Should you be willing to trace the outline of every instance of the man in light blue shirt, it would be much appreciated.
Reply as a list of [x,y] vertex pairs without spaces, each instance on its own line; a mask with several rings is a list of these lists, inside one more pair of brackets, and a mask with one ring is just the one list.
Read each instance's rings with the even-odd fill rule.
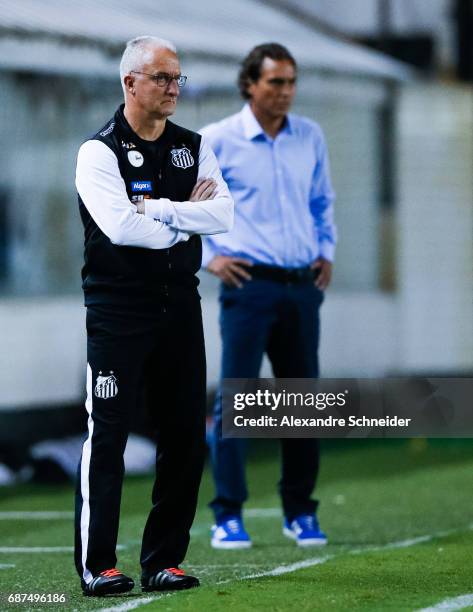
[[[243,61],[239,79],[240,92],[247,103],[240,112],[202,130],[216,155],[224,178],[235,200],[235,223],[232,232],[206,238],[204,243],[203,266],[221,279],[222,378],[258,378],[264,352],[268,354],[276,378],[314,378],[318,376],[319,308],[323,300],[323,293],[330,281],[336,240],[333,212],[334,194],[331,185],[326,145],[321,128],[311,120],[288,113],[296,90],[297,66],[289,51],[275,42],[255,47]],[[245,439],[223,439],[221,433],[221,398],[218,392],[215,408],[215,427],[212,443],[212,462],[217,494],[211,505],[216,519],[211,542],[214,548],[232,549],[252,546],[242,520],[242,506],[247,497],[245,470]],[[316,482],[319,464],[319,442],[314,439],[283,439],[281,480],[279,487],[285,519],[283,533],[301,546],[326,544],[327,538],[319,527],[316,515],[318,502],[311,498]]]

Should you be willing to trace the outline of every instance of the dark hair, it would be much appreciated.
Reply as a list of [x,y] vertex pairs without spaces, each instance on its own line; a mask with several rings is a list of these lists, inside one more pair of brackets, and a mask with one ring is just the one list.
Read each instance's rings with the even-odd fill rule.
[[242,62],[238,78],[238,85],[241,96],[245,99],[251,99],[246,89],[251,82],[255,82],[261,77],[261,68],[265,58],[269,58],[276,61],[286,60],[291,62],[296,70],[297,65],[295,60],[287,48],[277,43],[267,43],[256,46],[252,49]]

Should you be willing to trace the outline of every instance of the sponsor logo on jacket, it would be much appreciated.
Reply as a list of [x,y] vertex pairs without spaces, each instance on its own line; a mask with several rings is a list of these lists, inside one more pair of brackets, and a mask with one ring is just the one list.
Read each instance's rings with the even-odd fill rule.
[[111,133],[114,129],[115,125],[115,121],[112,121],[108,127],[103,130],[100,134],[103,137],[105,137]]
[[152,190],[152,181],[147,180],[145,181],[132,181],[131,184],[131,188],[132,192],[140,192],[138,193],[147,192],[151,192]]

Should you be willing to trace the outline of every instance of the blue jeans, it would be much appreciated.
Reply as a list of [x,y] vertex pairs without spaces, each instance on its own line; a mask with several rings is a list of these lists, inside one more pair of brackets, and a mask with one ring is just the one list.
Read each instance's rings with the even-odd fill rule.
[[[220,296],[220,326],[222,342],[221,378],[258,378],[264,353],[268,355],[275,378],[318,378],[319,309],[324,295],[311,281],[295,284],[285,284],[267,280],[253,279],[239,289],[222,285]],[[216,496],[210,505],[214,512],[217,521],[230,514],[239,515],[248,496],[245,471],[246,439],[222,439],[222,415],[221,394],[219,389],[216,397],[214,416],[214,429],[211,442],[212,469],[216,487]],[[315,439],[281,439],[281,476],[278,487],[285,516],[290,520],[301,514],[315,513],[318,502],[310,498],[315,487],[319,465],[319,441]]]

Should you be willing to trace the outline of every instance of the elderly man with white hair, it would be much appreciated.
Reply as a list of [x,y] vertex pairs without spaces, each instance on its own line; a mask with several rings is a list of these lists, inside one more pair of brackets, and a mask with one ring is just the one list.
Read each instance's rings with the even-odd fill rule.
[[198,579],[178,568],[186,555],[205,455],[205,357],[197,273],[201,264],[201,236],[229,231],[233,218],[233,202],[211,149],[200,135],[171,123],[167,118],[174,113],[180,88],[185,85],[175,47],[167,41],[148,36],[130,40],[124,52],[119,70],[125,98],[112,119],[80,147],[77,162],[76,183],[85,235],[85,263],[82,273],[87,319],[87,395],[88,431],[79,465],[76,498],[75,561],[84,594],[96,596],[128,592],[135,582],[116,568],[116,548],[124,467],[123,456],[129,430],[141,401],[145,401],[157,435],[156,479],[152,493],[152,505],[144,531],[141,554],[143,591],[186,589],[199,585]]

